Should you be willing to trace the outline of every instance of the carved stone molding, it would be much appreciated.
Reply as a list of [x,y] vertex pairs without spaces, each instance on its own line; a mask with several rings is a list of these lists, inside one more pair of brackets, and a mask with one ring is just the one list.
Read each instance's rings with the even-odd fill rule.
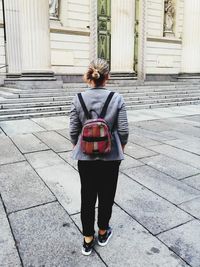
[[175,5],[173,1],[171,0],[165,0],[164,5],[164,36],[167,37],[173,37],[175,36],[174,32],[175,16]]

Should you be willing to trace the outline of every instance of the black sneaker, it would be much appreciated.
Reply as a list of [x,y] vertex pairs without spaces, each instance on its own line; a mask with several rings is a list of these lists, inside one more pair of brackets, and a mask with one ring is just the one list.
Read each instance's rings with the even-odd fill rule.
[[103,235],[98,234],[98,244],[101,246],[106,246],[109,241],[110,237],[111,239],[112,233],[113,235],[112,229],[111,227],[107,227],[109,228],[107,229],[105,234]]
[[86,256],[89,256],[92,252],[93,248],[95,244],[95,238],[93,238],[93,239],[90,243],[86,243],[85,239],[84,238],[82,249],[82,254]]

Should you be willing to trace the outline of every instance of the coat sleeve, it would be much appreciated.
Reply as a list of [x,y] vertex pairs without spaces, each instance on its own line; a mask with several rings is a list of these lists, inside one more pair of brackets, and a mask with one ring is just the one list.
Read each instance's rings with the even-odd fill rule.
[[78,103],[78,99],[77,95],[76,95],[73,100],[71,107],[70,114],[70,123],[69,127],[70,131],[70,137],[72,144],[76,145],[80,133],[82,128],[82,124],[79,118],[79,112],[77,110]]
[[117,126],[117,130],[120,140],[120,141],[122,145],[126,145],[128,141],[129,132],[128,121],[126,109],[125,103],[123,98],[120,94],[119,109],[118,109]]

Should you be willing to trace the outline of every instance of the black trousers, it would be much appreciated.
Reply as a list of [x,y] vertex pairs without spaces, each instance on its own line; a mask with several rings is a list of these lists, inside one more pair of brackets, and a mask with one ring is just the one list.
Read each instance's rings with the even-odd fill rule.
[[78,168],[80,176],[81,184],[81,217],[83,232],[83,236],[92,236],[95,232],[94,228],[95,216],[95,205],[98,196],[98,219],[97,224],[100,229],[105,230],[108,228],[112,212],[112,208],[116,191],[119,170],[119,166],[121,161],[102,161],[98,160],[96,161],[78,161]]

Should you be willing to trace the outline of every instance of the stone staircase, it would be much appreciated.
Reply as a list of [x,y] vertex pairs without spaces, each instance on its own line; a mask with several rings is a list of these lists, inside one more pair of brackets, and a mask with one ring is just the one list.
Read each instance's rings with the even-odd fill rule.
[[[0,87],[0,121],[15,119],[23,119],[28,118],[48,116],[65,115],[69,114],[71,102],[74,96],[78,92],[83,91],[88,87],[82,83],[65,83],[62,89],[21,89],[4,87]],[[133,109],[144,109],[165,107],[174,106],[194,104],[200,104],[200,82],[193,83],[185,82],[146,82],[142,85],[138,85],[137,80],[119,80],[111,79],[107,87],[112,90],[120,92],[123,96],[128,110]]]

